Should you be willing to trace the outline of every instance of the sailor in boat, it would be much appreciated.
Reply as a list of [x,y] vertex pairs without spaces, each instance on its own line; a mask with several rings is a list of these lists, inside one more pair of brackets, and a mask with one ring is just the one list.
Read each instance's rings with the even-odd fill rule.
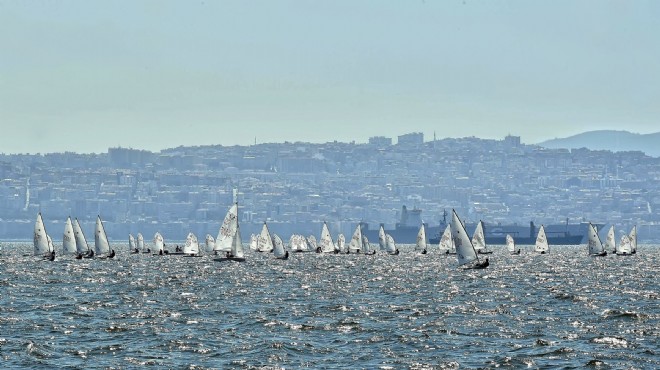
[[133,251],[133,254],[138,254],[139,253],[139,249],[137,248],[136,247]]
[[277,259],[286,260],[288,259],[289,255],[289,251],[287,251],[289,250],[285,251],[285,255],[281,256],[282,257],[277,257]]
[[427,250],[425,249],[420,253],[423,254],[427,254]]
[[176,244],[175,252],[182,252],[182,249],[177,245]]
[[81,253],[78,253],[75,258],[76,259],[82,259],[83,257]]
[[226,258],[232,258],[235,256],[230,252],[232,251],[226,251]]
[[48,259],[51,261],[54,261],[55,259],[55,251],[51,251],[51,253]]
[[489,266],[489,260],[487,257],[484,262],[479,263],[475,264],[473,268],[476,269],[483,269]]
[[316,253],[322,253],[322,250],[320,246],[319,245],[316,249]]
[[115,253],[114,249],[112,249],[110,255],[109,253],[108,258],[113,258],[115,257]]

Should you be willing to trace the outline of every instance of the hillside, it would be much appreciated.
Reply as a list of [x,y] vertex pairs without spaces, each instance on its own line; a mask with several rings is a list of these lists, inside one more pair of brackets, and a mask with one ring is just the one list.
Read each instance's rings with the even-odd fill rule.
[[570,149],[577,148],[587,148],[593,150],[628,151],[641,151],[650,156],[656,157],[660,157],[660,132],[649,134],[639,134],[626,131],[602,130],[597,131],[591,131],[564,138],[557,138],[545,141],[538,144],[539,146],[556,149],[559,148],[566,148]]

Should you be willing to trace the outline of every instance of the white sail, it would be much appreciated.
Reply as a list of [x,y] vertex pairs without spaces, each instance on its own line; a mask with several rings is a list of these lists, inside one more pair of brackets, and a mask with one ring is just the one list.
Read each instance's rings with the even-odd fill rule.
[[310,251],[316,251],[317,247],[317,241],[314,235],[310,235],[306,240],[307,246],[307,250]]
[[596,255],[602,253],[604,250],[602,243],[595,228],[593,224],[589,223],[588,228],[588,253],[591,255]]
[[151,251],[155,253],[159,254],[164,251],[164,239],[162,235],[158,232],[156,232],[154,236],[153,242],[154,244],[154,250]]
[[[370,254],[371,252],[371,247],[368,239],[366,235],[362,235],[362,249],[365,254]],[[375,251],[374,252],[375,254]]]
[[238,204],[236,203],[231,206],[226,215],[224,219],[215,242],[214,251],[231,251],[234,240],[236,234],[236,230],[238,226]]
[[134,251],[136,248],[136,244],[134,236],[130,233],[129,234],[129,249],[130,251]]
[[345,252],[346,250],[345,236],[341,233],[338,235],[337,242],[337,248],[339,252]]
[[48,238],[44,223],[42,218],[41,213],[38,213],[37,219],[35,223],[33,240],[34,244],[34,256],[42,256],[46,255],[50,253],[48,243]]
[[284,244],[281,238],[276,234],[275,234],[273,238],[274,244],[274,248],[273,253],[276,258],[284,257],[286,252],[284,248]]
[[258,239],[256,235],[255,234],[251,234],[250,239],[249,246],[251,250],[255,250],[255,252],[258,248]]
[[73,223],[74,234],[77,252],[81,254],[89,252],[89,247],[81,227],[77,218],[76,218]]
[[197,237],[191,231],[187,236],[186,241],[183,248],[183,252],[184,254],[195,255],[199,254],[199,246]]
[[48,249],[49,253],[51,253],[55,251],[54,246],[51,238],[50,235],[47,234]]
[[510,234],[507,234],[506,237],[506,246],[509,252],[513,253],[514,251],[515,253],[515,242],[513,238]]
[[631,253],[636,253],[637,245],[637,233],[636,224],[631,230],[630,234],[629,232],[629,237],[631,245]]
[[359,253],[362,248],[363,241],[362,236],[361,230],[361,226],[362,225],[358,224],[353,234],[350,242],[348,247],[349,251],[355,253]]
[[481,220],[478,223],[473,235],[472,240],[471,240],[475,250],[479,251],[481,250],[485,250],[486,248],[485,237],[484,235],[483,224]]
[[145,250],[143,234],[139,233],[137,235],[137,243],[136,247],[139,248],[137,249],[144,252]]
[[622,237],[616,253],[619,254],[631,254],[632,252],[632,244],[631,240],[629,236],[624,234]]
[[237,219],[236,220],[236,225],[234,235],[232,236],[231,251],[231,255],[236,258],[244,258],[244,251],[242,243],[242,239],[240,233],[240,227],[239,227]]
[[207,252],[211,252],[214,250],[215,244],[215,239],[209,234],[207,234],[205,240],[205,251]]
[[386,249],[385,249],[387,253],[394,254],[396,251],[396,246],[395,242],[393,238],[390,234],[386,234]]
[[541,253],[546,253],[549,251],[549,247],[546,235],[543,224],[539,230],[537,236],[535,244],[535,251]]
[[451,230],[452,234],[452,239],[456,249],[457,257],[459,266],[470,263],[476,260],[478,261],[477,251],[475,250],[469,237],[455,210],[452,210]]
[[74,234],[73,225],[70,217],[68,217],[66,221],[63,236],[63,254],[76,254],[77,252],[75,239]]
[[98,256],[106,255],[110,253],[110,247],[104,227],[99,215],[97,217],[95,228],[95,251]]
[[612,252],[616,253],[616,245],[615,232],[614,225],[612,225],[609,230],[606,237],[605,246],[604,246],[606,250]]
[[269,252],[273,251],[274,247],[273,240],[267,225],[264,221],[261,232],[257,238],[257,250],[261,252]]
[[445,251],[449,253],[453,253],[455,252],[455,248],[452,236],[451,230],[451,226],[452,225],[448,224],[445,229],[441,237],[439,244],[439,248],[441,251]]
[[385,250],[386,248],[387,241],[386,238],[386,233],[385,233],[383,225],[381,223],[379,230],[379,235],[378,233],[379,239],[379,244],[380,250]]
[[323,253],[327,253],[334,252],[335,250],[335,246],[330,233],[326,222],[324,222],[321,233],[321,237],[319,243],[320,248]]
[[289,243],[289,247],[291,251],[296,252],[301,252],[303,249],[303,243],[300,242],[300,238],[297,234],[293,234],[290,236]]
[[427,248],[427,244],[425,226],[426,225],[422,224],[418,232],[416,242],[416,246],[414,250],[424,252]]

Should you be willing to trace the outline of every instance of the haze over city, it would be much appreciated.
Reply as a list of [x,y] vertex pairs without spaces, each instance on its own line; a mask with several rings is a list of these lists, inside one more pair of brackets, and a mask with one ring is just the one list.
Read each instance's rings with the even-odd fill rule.
[[660,49],[657,39],[660,2],[545,1],[539,2],[414,1],[406,2],[360,1],[311,2],[307,1],[200,1],[30,2],[0,1],[0,122],[4,130],[0,140],[0,153],[99,152],[118,146],[156,151],[181,145],[234,144],[293,141],[327,142],[332,140],[365,142],[374,134],[392,137],[415,130],[426,136],[500,138],[508,134],[519,135],[526,144],[598,129],[615,129],[641,133],[657,131],[660,108]]

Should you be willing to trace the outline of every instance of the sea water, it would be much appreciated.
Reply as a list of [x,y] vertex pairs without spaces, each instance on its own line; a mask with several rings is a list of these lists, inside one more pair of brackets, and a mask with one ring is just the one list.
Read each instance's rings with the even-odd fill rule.
[[277,260],[269,253],[247,252],[245,263],[213,261],[213,256],[194,258],[130,254],[126,245],[113,245],[118,255],[113,260],[89,259],[78,260],[60,254],[53,263],[33,256],[31,243],[4,243],[0,260],[0,354],[1,368],[134,368],[146,366],[161,368],[363,368],[367,369],[432,368],[660,368],[660,300],[659,285],[660,246],[640,245],[636,256],[587,257],[586,246],[552,246],[549,255],[539,255],[526,246],[520,256],[510,256],[504,247],[496,247],[486,270],[464,270],[456,266],[456,257],[444,255],[432,248],[427,255],[416,254],[411,246],[399,246],[401,254],[393,257],[380,252],[374,256],[292,253],[288,261]]

